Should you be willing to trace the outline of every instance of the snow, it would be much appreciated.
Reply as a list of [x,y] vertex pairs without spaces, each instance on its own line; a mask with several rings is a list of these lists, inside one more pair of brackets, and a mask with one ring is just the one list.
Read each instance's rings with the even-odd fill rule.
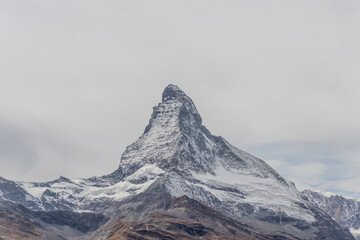
[[[299,197],[298,192],[294,189],[290,189],[277,181],[276,179],[269,177],[260,177],[249,174],[244,174],[240,171],[236,169],[228,170],[224,168],[220,163],[215,170],[215,174],[202,174],[192,173],[195,179],[197,179],[204,184],[196,184],[197,186],[201,186],[222,201],[234,202],[236,196],[236,201],[249,203],[255,206],[270,209],[276,212],[281,210],[291,217],[298,218],[308,222],[313,222],[315,219],[312,214],[294,203],[303,201]],[[215,186],[224,186],[222,187],[236,189],[245,194],[245,198],[241,195],[225,191],[220,191],[208,186]]]
[[126,178],[127,181],[135,180],[146,177],[147,178],[155,178],[155,177],[165,173],[162,169],[153,164],[149,164],[145,165],[139,169],[134,173]]
[[350,233],[356,234],[360,234],[360,229],[349,228],[351,229],[348,229],[352,232]]
[[357,229],[351,228],[349,229],[352,235],[356,238],[360,236],[360,229]]
[[[47,190],[56,193],[56,197],[59,199],[66,200],[73,205],[77,206],[74,210],[82,211],[81,206],[84,203],[96,200],[107,199],[118,201],[146,190],[158,177],[163,175],[165,172],[154,164],[146,164],[124,180],[114,184],[107,182],[102,183],[100,186],[94,186],[94,183],[86,179],[64,180],[63,181],[59,180],[47,183],[35,183],[17,182],[29,195],[26,200],[33,201],[32,196],[40,204],[40,208],[44,209],[41,198],[44,198],[49,205],[54,201],[58,200],[43,194]],[[147,180],[141,184],[131,183],[144,178]]]
[[133,174],[135,174],[135,176],[132,175],[125,180],[117,183],[113,185],[105,187],[97,187],[89,186],[85,187],[80,197],[85,197],[85,201],[90,201],[96,199],[106,198],[114,200],[120,200],[129,196],[140,193],[146,190],[157,178],[157,176],[155,176],[150,180],[142,184],[134,184],[126,180],[132,180],[139,178],[137,177],[142,177],[141,172],[146,173],[143,175],[149,174],[150,169],[153,169],[159,173],[163,173],[158,168],[147,165]]
[[351,233],[354,237],[356,237],[360,236],[360,229],[349,228],[351,229],[349,229]]
[[121,159],[121,164],[130,168],[131,166],[152,163],[156,160],[167,159],[171,159],[176,152],[179,141],[181,137],[179,125],[179,115],[182,104],[175,101],[169,101],[165,104],[161,103],[153,110],[157,112],[156,118],[152,119],[150,123],[151,129],[139,138],[136,142],[127,147],[127,148]]
[[42,195],[48,188],[46,187],[38,187],[33,184],[34,183],[19,182],[20,186],[27,192],[34,197],[40,199]]
[[310,190],[312,191],[320,194],[324,196],[329,198],[330,197],[335,196],[333,197],[338,196],[339,196],[345,199],[357,201],[360,201],[360,199],[358,198],[351,197],[342,195],[338,193],[330,192],[319,190]]

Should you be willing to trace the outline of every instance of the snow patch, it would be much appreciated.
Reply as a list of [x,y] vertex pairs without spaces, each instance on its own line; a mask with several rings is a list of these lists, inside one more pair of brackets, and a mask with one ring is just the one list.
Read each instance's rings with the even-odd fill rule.
[[[240,171],[236,169],[227,170],[220,164],[218,164],[217,168],[214,170],[215,174],[204,174],[192,173],[195,179],[199,180],[202,184],[196,184],[197,186],[201,186],[222,201],[234,201],[252,204],[254,206],[270,209],[276,212],[284,212],[289,216],[309,222],[316,221],[310,211],[299,206],[295,203],[303,201],[299,197],[297,190],[291,186],[289,187],[282,184],[272,177],[261,177],[248,174],[244,174]],[[229,188],[236,189],[239,193],[227,191]],[[218,190],[220,185],[226,190]]]
[[32,183],[20,182],[22,183],[19,183],[22,188],[31,195],[36,198],[40,199],[42,195],[48,188],[49,187],[39,187]]

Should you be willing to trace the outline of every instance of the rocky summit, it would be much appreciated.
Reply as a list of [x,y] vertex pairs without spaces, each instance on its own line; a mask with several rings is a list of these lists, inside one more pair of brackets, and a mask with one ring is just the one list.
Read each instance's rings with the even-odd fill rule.
[[178,86],[170,85],[164,89],[161,102],[154,108],[150,120],[142,136],[136,141],[127,147],[121,158],[119,168],[109,175],[84,179],[69,179],[62,177],[50,182],[41,183],[14,181],[0,178],[0,208],[2,212],[0,216],[0,239],[177,239],[326,239],[341,240],[354,239],[349,230],[341,227],[328,215],[310,202],[298,191],[293,183],[285,179],[263,161],[235,147],[221,137],[215,136],[202,124],[202,119],[192,100]]

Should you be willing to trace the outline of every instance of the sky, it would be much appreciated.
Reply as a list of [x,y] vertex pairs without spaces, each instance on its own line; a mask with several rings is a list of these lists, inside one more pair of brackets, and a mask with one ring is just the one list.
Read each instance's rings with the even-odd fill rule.
[[128,1],[58,0],[52,1],[2,0],[0,7],[0,176],[13,180],[30,181],[48,181],[63,176],[70,178],[82,178],[107,174],[117,169],[122,152],[143,133],[155,105],[160,102],[163,89],[170,83],[178,85],[193,99],[203,119],[203,124],[215,135],[222,136],[234,145],[263,159],[282,175],[295,182],[299,189],[307,188],[338,193],[360,198],[360,115],[359,111],[360,91],[360,2],[347,0],[305,1],[253,1],[210,0],[184,1]]

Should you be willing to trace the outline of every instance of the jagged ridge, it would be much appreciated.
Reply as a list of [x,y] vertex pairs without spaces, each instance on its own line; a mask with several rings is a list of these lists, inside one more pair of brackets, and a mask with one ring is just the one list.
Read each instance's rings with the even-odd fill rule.
[[330,216],[341,226],[345,228],[349,228],[358,239],[360,239],[360,201],[355,199],[346,198],[340,195],[334,194],[330,194],[325,195],[324,193],[307,190],[302,191],[303,196],[307,198],[310,202],[324,211]]

